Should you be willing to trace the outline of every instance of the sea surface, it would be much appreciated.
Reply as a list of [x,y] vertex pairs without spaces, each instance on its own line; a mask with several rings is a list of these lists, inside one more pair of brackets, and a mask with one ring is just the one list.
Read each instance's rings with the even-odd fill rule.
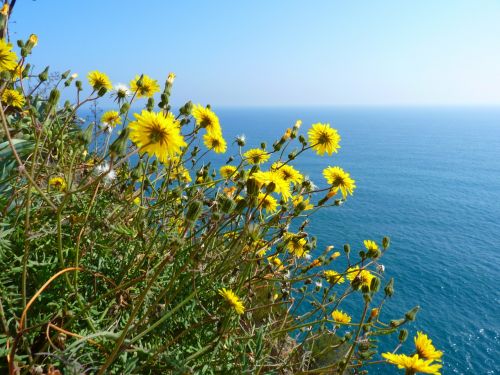
[[[305,135],[311,124],[318,122],[329,122],[342,136],[340,152],[331,156],[318,157],[312,150],[303,154],[292,165],[311,178],[318,186],[326,186],[321,173],[326,166],[342,166],[356,181],[357,189],[344,205],[321,210],[312,216],[308,232],[318,237],[317,256],[327,245],[334,245],[341,253],[343,244],[350,243],[353,255],[362,249],[363,239],[373,239],[380,243],[383,236],[391,237],[391,246],[380,262],[385,266],[385,281],[395,277],[395,295],[385,306],[381,319],[386,320],[403,317],[405,312],[417,305],[421,307],[416,322],[409,324],[410,336],[399,352],[411,354],[414,350],[413,337],[417,329],[427,333],[437,348],[444,351],[442,374],[500,374],[500,108],[371,107],[295,108],[213,108],[220,117],[225,137],[230,144],[237,135],[245,134],[248,147],[259,147],[264,140],[269,146],[300,118],[303,122],[300,133]],[[351,314],[354,322],[360,319],[360,299],[348,299],[340,308]],[[394,366],[383,365],[371,369],[372,374],[401,374]],[[397,344],[397,337],[381,337],[381,349],[392,351]],[[227,156],[212,156],[217,167],[225,163]]]
[[[263,140],[270,144],[298,119],[303,120],[302,135],[314,122],[329,122],[342,136],[340,153],[330,156],[320,157],[311,152],[302,155],[294,165],[319,185],[325,185],[320,171],[328,165],[338,165],[350,172],[358,185],[354,194],[343,206],[324,209],[312,217],[309,232],[318,237],[318,252],[331,243],[341,251],[343,243],[350,243],[355,254],[360,250],[364,239],[380,240],[385,234],[391,238],[391,247],[382,260],[386,278],[395,277],[395,295],[386,305],[382,319],[401,318],[407,310],[418,304],[421,308],[416,321],[409,326],[411,335],[418,329],[428,333],[437,347],[445,351],[442,374],[500,374],[500,108],[369,108],[344,107],[340,108],[275,108],[215,109],[220,118],[225,137],[230,141],[238,134],[245,134],[248,144],[256,146]],[[400,373],[390,366],[376,367],[371,373],[384,374]],[[353,314],[353,321],[360,321],[355,307],[347,304],[341,308]],[[412,335],[400,351],[408,354],[413,351]],[[394,337],[382,346],[389,351],[396,346],[398,338]]]

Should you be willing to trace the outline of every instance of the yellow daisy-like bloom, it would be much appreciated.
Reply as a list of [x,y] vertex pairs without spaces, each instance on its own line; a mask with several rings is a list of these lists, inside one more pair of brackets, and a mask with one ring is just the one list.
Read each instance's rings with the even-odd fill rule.
[[345,280],[343,276],[337,272],[333,270],[325,270],[324,272],[324,276],[328,281],[329,283],[334,284],[341,284],[345,282]]
[[2,95],[2,102],[9,106],[18,108],[22,108],[25,103],[25,99],[23,95],[16,90],[10,89],[5,89],[5,90]]
[[16,79],[21,79],[24,71],[25,67],[20,65],[17,65],[14,69],[10,71],[11,75]]
[[337,153],[340,147],[339,145],[340,137],[336,129],[331,128],[329,124],[316,123],[312,125],[311,129],[308,132],[309,143],[312,148],[320,155],[324,155],[325,152],[330,155],[333,153]]
[[157,81],[146,75],[142,75],[142,81],[140,76],[136,76],[130,83],[130,89],[132,93],[134,93],[139,98],[145,97],[150,98],[156,93],[160,91],[160,87]]
[[298,196],[295,196],[292,200],[292,202],[294,206],[295,207],[302,203],[302,201],[305,205],[304,211],[313,209],[315,205],[311,204],[309,199],[304,200],[304,197],[301,195]]
[[302,174],[292,166],[283,163],[277,162],[272,164],[271,169],[272,170],[276,171],[282,178],[284,180],[293,184],[298,184],[302,183],[303,179],[304,179]]
[[141,198],[138,196],[133,199],[133,203],[138,206],[140,206],[141,202]]
[[96,70],[88,73],[88,76],[87,76],[89,84],[91,85],[94,90],[99,90],[104,87],[107,91],[112,89],[112,85],[110,80],[108,76],[105,74]]
[[56,190],[61,191],[65,191],[67,187],[67,185],[65,179],[62,177],[53,177],[49,179],[49,186],[51,186],[55,188]]
[[355,181],[350,177],[349,173],[345,172],[342,168],[334,166],[336,167],[328,167],[323,170],[323,174],[328,184],[332,185],[332,190],[336,193],[340,188],[344,200],[348,194],[352,195],[355,188],[356,188]]
[[114,128],[117,124],[121,124],[122,122],[120,114],[116,111],[108,111],[103,114],[101,118],[101,122]]
[[221,129],[218,116],[210,109],[205,107],[200,104],[196,104],[198,105],[194,105],[191,114],[195,119],[197,124],[201,127],[206,129],[208,133],[217,134],[221,134]]
[[261,209],[265,209],[267,213],[273,213],[277,211],[277,205],[278,207],[277,201],[276,199],[268,194],[262,193],[263,192],[259,193],[258,198],[259,204]]
[[443,366],[439,364],[432,364],[433,360],[426,360],[422,359],[416,354],[411,357],[403,354],[395,354],[388,352],[381,355],[390,363],[396,365],[400,369],[404,369],[410,374],[414,374],[417,372],[423,373],[430,374],[440,375],[439,369]]
[[0,71],[11,71],[15,69],[18,63],[17,60],[18,59],[16,53],[12,51],[12,44],[8,43],[3,39],[0,39]]
[[264,163],[270,158],[270,154],[266,152],[267,151],[261,149],[255,148],[256,149],[251,149],[247,151],[243,154],[243,157],[251,164],[256,165]]
[[374,241],[370,240],[364,240],[364,244],[365,248],[369,251],[372,250],[378,250],[378,246]]
[[268,262],[273,265],[279,270],[283,270],[284,268],[284,267],[281,260],[276,256],[271,256],[267,258]]
[[207,132],[203,137],[204,143],[207,148],[212,150],[216,153],[224,153],[226,152],[227,146],[226,142],[220,133],[213,133]]
[[306,257],[309,251],[306,249],[307,241],[304,237],[300,239],[292,239],[287,242],[287,248],[290,253],[299,258]]
[[192,181],[192,179],[190,175],[189,170],[185,168],[182,164],[179,164],[172,168],[172,170],[170,176],[171,179],[177,179],[185,183],[188,183]]
[[227,187],[223,188],[223,191],[226,196],[231,197],[232,197],[237,189],[235,186],[230,186],[232,187]]
[[187,146],[180,131],[179,125],[171,112],[166,116],[162,113],[153,113],[144,110],[141,114],[134,114],[136,121],[129,123],[130,133],[129,137],[137,146],[141,154],[145,153],[156,156],[160,162],[167,162],[169,157],[174,157],[181,152],[181,148]]
[[343,312],[340,310],[334,310],[331,315],[333,320],[337,323],[350,323],[351,321],[351,317],[347,314]]
[[290,190],[290,185],[288,181],[283,180],[280,174],[275,171],[268,171],[266,172],[260,171],[253,173],[252,177],[260,184],[263,185],[267,185],[274,184],[274,192],[281,194],[283,199],[286,200],[290,199],[292,196]]
[[244,313],[245,309],[245,308],[242,302],[234,292],[225,288],[221,288],[218,292],[226,301],[236,312],[236,313],[240,315]]
[[360,267],[356,266],[352,267],[347,270],[347,274],[346,276],[348,280],[353,281],[357,278],[359,278],[361,282],[361,285],[370,286],[372,280],[375,276],[373,275],[368,271],[364,269],[360,269],[358,268]]
[[232,178],[232,179],[236,178],[238,174],[237,172],[237,168],[234,166],[229,165],[225,165],[221,167],[219,171],[221,176],[226,179]]
[[443,352],[436,349],[432,343],[432,339],[429,339],[427,335],[421,332],[417,332],[417,334],[414,340],[415,345],[418,356],[423,359],[428,360],[433,360],[440,361],[443,354]]

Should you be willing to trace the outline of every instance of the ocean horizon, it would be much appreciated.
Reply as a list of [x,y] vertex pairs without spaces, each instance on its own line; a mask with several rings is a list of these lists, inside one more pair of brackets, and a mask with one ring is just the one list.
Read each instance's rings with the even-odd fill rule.
[[[500,322],[498,313],[500,296],[497,286],[500,272],[497,255],[500,250],[500,107],[349,107],[280,107],[214,108],[219,115],[226,139],[231,142],[236,135],[245,133],[248,147],[259,145],[261,140],[266,140],[269,146],[299,119],[304,121],[300,133],[304,134],[313,122],[329,122],[342,136],[340,152],[329,157],[319,158],[311,151],[293,165],[319,185],[324,183],[321,170],[328,165],[338,165],[347,170],[356,181],[357,189],[344,205],[321,210],[310,219],[309,232],[318,237],[318,253],[330,244],[341,250],[344,243],[350,243],[354,253],[360,250],[364,239],[380,240],[385,235],[391,237],[391,247],[380,262],[386,267],[384,283],[394,276],[396,293],[383,310],[382,319],[401,318],[407,310],[418,304],[421,308],[416,322],[410,325],[410,338],[417,329],[428,333],[438,348],[444,351],[443,374],[500,374]],[[354,298],[341,308],[355,315],[359,304]],[[395,367],[385,365],[377,368],[377,373],[397,374]],[[410,339],[403,345],[402,352],[411,352],[413,344]],[[383,347],[390,351],[398,344],[394,338]],[[217,158],[218,164],[225,162],[225,156]]]
[[[403,317],[405,312],[417,305],[421,307],[416,322],[409,325],[410,337],[418,330],[425,332],[432,338],[436,346],[444,351],[443,374],[500,374],[500,321],[499,317],[500,295],[497,286],[500,273],[497,255],[500,250],[500,106],[383,106],[225,107],[213,107],[219,116],[226,140],[231,144],[237,135],[246,135],[247,148],[258,147],[264,139],[269,146],[299,119],[304,121],[299,133],[305,134],[310,125],[317,122],[329,123],[341,134],[339,153],[319,158],[312,150],[302,155],[293,165],[319,185],[325,184],[321,173],[326,166],[342,166],[356,181],[357,189],[344,205],[321,210],[312,217],[308,228],[311,235],[318,237],[316,256],[328,245],[333,245],[342,252],[342,244],[349,243],[354,254],[361,250],[364,238],[380,242],[383,236],[391,237],[391,247],[381,261],[385,268],[383,286],[391,277],[395,278],[395,295],[385,306],[381,318],[386,321]],[[357,317],[361,303],[354,297],[339,307]],[[233,144],[224,155],[212,154],[213,168],[219,168],[236,149]],[[377,373],[398,374],[396,367],[385,365],[375,368]],[[383,350],[393,350],[398,342],[394,337],[382,345]],[[400,351],[411,352],[413,344],[409,338]],[[339,270],[346,265],[341,259],[338,263]]]

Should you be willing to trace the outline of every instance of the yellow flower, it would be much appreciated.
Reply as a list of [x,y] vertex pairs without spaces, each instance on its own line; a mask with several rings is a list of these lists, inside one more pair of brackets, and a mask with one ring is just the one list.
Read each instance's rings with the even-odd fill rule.
[[218,291],[219,293],[226,301],[236,312],[236,313],[240,315],[244,313],[245,309],[245,308],[242,302],[234,292],[225,288],[223,288]]
[[351,317],[347,314],[343,312],[340,310],[334,310],[331,315],[332,315],[332,319],[337,323],[350,323],[351,321]]
[[224,186],[223,191],[228,197],[232,197],[234,193],[237,189],[235,186],[230,186],[232,187],[225,187]]
[[417,334],[414,340],[415,345],[418,356],[423,359],[428,360],[433,360],[440,361],[443,354],[443,352],[436,349],[432,343],[432,339],[429,339],[427,335],[421,332],[417,332]]
[[12,51],[12,44],[8,43],[3,39],[0,39],[0,71],[11,71],[15,69],[17,65],[17,57],[16,53]]
[[89,72],[87,77],[88,79],[89,84],[91,85],[94,90],[101,90],[99,89],[104,88],[107,90],[111,90],[112,86],[111,82],[108,76],[107,75],[96,70],[97,71],[93,71]]
[[325,278],[327,279],[329,283],[334,284],[341,284],[345,282],[345,280],[343,276],[337,272],[333,270],[325,270],[324,273]]
[[405,369],[409,374],[413,374],[417,372],[430,374],[440,375],[439,369],[443,366],[439,364],[432,364],[433,360],[426,360],[422,359],[416,354],[411,357],[403,354],[395,354],[388,352],[381,355],[390,363],[396,365],[400,369]]
[[234,166],[228,165],[224,165],[226,166],[222,166],[219,171],[221,176],[226,179],[233,178],[233,179],[237,177],[238,173],[237,172],[237,168]]
[[323,175],[327,181],[327,183],[332,186],[332,190],[335,194],[340,188],[344,200],[348,194],[352,195],[355,188],[356,188],[355,181],[350,177],[349,173],[345,172],[342,168],[338,167],[328,167],[323,171]]
[[141,202],[141,198],[138,196],[133,199],[133,203],[138,206],[140,206]]
[[271,166],[271,170],[273,170],[277,172],[282,178],[284,180],[293,184],[298,184],[302,183],[303,179],[303,177],[301,173],[293,167],[287,164],[285,164],[280,162],[276,162]]
[[372,250],[378,250],[378,246],[374,241],[370,240],[364,240],[364,244],[365,248],[369,251]]
[[16,79],[21,79],[25,68],[21,65],[18,65],[11,71],[11,75]]
[[136,76],[132,81],[131,79],[130,86],[131,92],[135,94],[138,98],[146,97],[150,98],[156,93],[160,91],[160,87],[157,81],[146,75],[142,75],[142,80],[140,76]]
[[60,191],[65,191],[67,186],[65,179],[62,177],[53,177],[49,179],[49,186],[51,186]]
[[108,111],[103,114],[101,118],[101,122],[114,128],[117,124],[121,124],[122,122],[120,114],[116,111]]
[[295,238],[292,237],[287,243],[287,249],[288,249],[290,253],[299,258],[306,257],[309,251],[309,250],[306,249],[307,241],[304,237],[299,239]]
[[172,179],[177,179],[182,181],[186,183],[188,183],[192,181],[192,179],[190,175],[189,170],[185,168],[182,164],[177,164],[173,169],[170,175],[171,180]]
[[221,134],[221,129],[218,116],[209,108],[204,107],[200,104],[198,104],[193,106],[192,115],[195,119],[197,124],[201,127],[206,129],[208,133],[217,134]]
[[309,141],[310,146],[320,155],[324,155],[325,152],[330,155],[335,152],[336,153],[340,147],[339,145],[340,137],[336,129],[331,128],[329,124],[316,123],[312,125],[311,129],[308,131]]
[[283,270],[284,268],[284,267],[281,260],[276,256],[271,256],[267,258],[268,262],[273,265],[279,270]]
[[167,162],[169,157],[173,157],[181,152],[181,148],[187,146],[181,133],[179,126],[172,113],[168,113],[166,116],[162,113],[153,113],[144,110],[141,114],[134,114],[136,121],[131,122],[129,126],[130,130],[130,139],[136,144],[139,149],[140,153],[145,153],[156,156],[160,162]]
[[283,180],[280,174],[274,171],[268,171],[266,172],[260,171],[253,173],[252,177],[260,184],[267,185],[273,184],[274,188],[274,192],[281,194],[283,199],[287,200],[291,198],[290,186],[289,182]]
[[25,99],[22,94],[17,91],[18,90],[9,89],[5,89],[5,90],[2,95],[2,102],[9,106],[18,108],[22,108],[25,103]]
[[33,47],[37,45],[38,43],[38,36],[35,34],[31,34],[29,38],[29,44],[30,42],[33,46]]
[[168,74],[167,81],[170,85],[172,85],[176,77],[175,73],[171,72]]
[[216,153],[224,153],[226,152],[227,146],[226,142],[220,133],[213,133],[207,132],[203,137],[204,143],[207,148],[212,150]]
[[10,8],[8,3],[4,3],[0,11],[0,14],[4,15],[2,16],[7,16],[9,13],[9,8]]
[[369,287],[371,283],[372,279],[376,276],[373,275],[368,271],[364,269],[359,269],[359,266],[354,266],[356,267],[352,267],[347,270],[347,274],[346,276],[348,280],[353,281],[357,278],[360,280],[361,284]]
[[250,164],[256,165],[261,164],[265,162],[270,158],[270,154],[266,152],[267,151],[261,149],[255,148],[256,149],[251,149],[244,153],[243,156]]
[[305,205],[304,211],[313,209],[314,207],[314,205],[310,204],[310,200],[308,199],[304,200],[304,197],[301,195],[297,196],[295,196],[292,201],[294,207],[297,207],[299,204],[304,203]]
[[277,211],[277,203],[276,199],[268,194],[267,194],[260,192],[258,196],[258,198],[259,204],[261,209],[265,209],[268,214],[273,213]]

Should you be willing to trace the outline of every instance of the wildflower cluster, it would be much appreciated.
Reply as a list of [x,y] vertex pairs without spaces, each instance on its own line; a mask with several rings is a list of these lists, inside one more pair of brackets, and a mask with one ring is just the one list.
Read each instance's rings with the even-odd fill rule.
[[[0,40],[0,174],[0,263],[4,271],[0,277],[0,351],[6,358],[0,365],[1,373],[194,373],[214,374],[271,373],[357,373],[378,360],[378,336],[399,335],[398,349],[408,334],[402,326],[414,320],[418,308],[408,311],[402,319],[381,318],[384,305],[394,292],[392,279],[381,289],[384,267],[379,261],[389,247],[389,239],[366,240],[356,256],[346,243],[341,254],[333,245],[322,246],[306,230],[316,210],[338,207],[355,193],[355,180],[338,165],[324,168],[322,188],[315,186],[296,165],[302,153],[313,153],[329,158],[340,149],[340,134],[327,123],[316,123],[302,134],[299,120],[269,147],[246,148],[246,139],[240,136],[228,147],[219,118],[210,106],[187,103],[174,113],[169,102],[176,75],[169,73],[163,85],[143,73],[133,78],[129,85],[113,84],[106,74],[94,69],[84,82],[69,71],[61,74],[47,94],[38,90],[48,76],[48,68],[38,74],[26,61],[38,39],[34,36],[18,43],[21,58],[7,40]],[[414,356],[384,352],[383,358],[408,372],[438,373],[441,356],[424,333],[417,333]],[[115,106],[90,122],[79,120],[84,110],[109,96]],[[74,102],[59,103],[62,89],[75,96]],[[224,165],[214,165],[213,153],[228,155]],[[345,302],[359,298],[358,308]]]

